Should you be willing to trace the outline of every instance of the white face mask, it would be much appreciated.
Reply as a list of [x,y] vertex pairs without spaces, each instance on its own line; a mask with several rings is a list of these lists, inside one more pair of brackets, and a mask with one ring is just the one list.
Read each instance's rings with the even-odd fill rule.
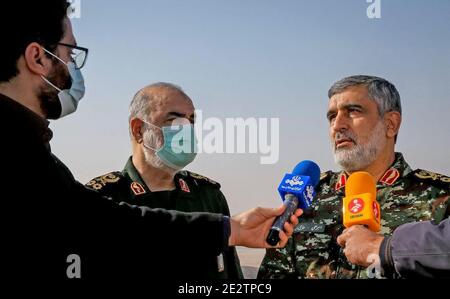
[[85,91],[84,79],[80,70],[76,68],[75,64],[72,62],[67,63],[49,51],[44,48],[44,51],[51,55],[57,59],[67,67],[72,81],[71,88],[69,89],[62,90],[53,84],[48,80],[42,76],[41,77],[44,81],[54,88],[59,91],[58,96],[61,106],[61,113],[59,118],[66,116],[76,111],[78,106],[79,101],[84,97]]

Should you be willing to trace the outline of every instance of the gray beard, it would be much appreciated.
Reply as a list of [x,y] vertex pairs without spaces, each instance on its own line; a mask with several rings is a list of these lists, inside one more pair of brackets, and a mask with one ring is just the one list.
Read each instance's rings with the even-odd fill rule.
[[343,133],[344,136],[353,138],[356,144],[352,149],[335,149],[335,144],[333,140],[332,144],[333,149],[335,162],[346,172],[352,172],[359,171],[366,168],[376,160],[383,149],[386,145],[385,135],[386,131],[383,122],[379,121],[373,130],[370,138],[366,144],[360,144],[355,135]]
[[146,148],[144,148],[144,155],[145,161],[148,165],[158,169],[163,169],[165,165],[162,161],[153,151]]
[[[155,151],[144,146],[143,146],[145,162],[150,166],[159,169],[170,174],[175,174],[178,170],[173,169],[169,167],[156,155]],[[163,142],[162,138],[152,129],[149,129],[144,132],[143,136],[143,140],[144,144],[150,145],[154,148],[159,148],[162,146]]]

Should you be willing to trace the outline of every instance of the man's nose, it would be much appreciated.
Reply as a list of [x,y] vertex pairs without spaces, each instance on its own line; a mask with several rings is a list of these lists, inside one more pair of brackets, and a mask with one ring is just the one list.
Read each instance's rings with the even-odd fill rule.
[[332,124],[332,129],[334,133],[346,131],[348,128],[349,127],[348,120],[343,113],[338,113],[335,118],[333,123]]

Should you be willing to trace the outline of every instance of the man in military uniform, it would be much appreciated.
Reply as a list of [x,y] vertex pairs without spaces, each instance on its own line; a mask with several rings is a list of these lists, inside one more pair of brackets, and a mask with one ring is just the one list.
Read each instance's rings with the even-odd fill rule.
[[[157,83],[141,89],[135,96],[130,106],[130,130],[132,142],[133,154],[129,159],[122,172],[115,172],[100,176],[90,181],[87,186],[113,198],[130,204],[186,212],[209,212],[229,216],[230,212],[224,195],[220,190],[220,184],[208,178],[182,169],[195,159],[195,138],[193,138],[194,108],[192,101],[179,87],[168,83]],[[192,268],[187,271],[190,278],[202,278],[215,279],[228,278],[235,279],[243,277],[235,247],[231,247],[218,256],[212,255],[208,256],[202,255],[189,257]],[[188,146],[189,150],[176,152],[174,148],[176,142],[177,134],[182,137],[181,143]],[[180,244],[180,252],[190,244]],[[174,128],[181,131],[169,131]],[[179,127],[171,126],[180,123]],[[172,271],[186,271],[176,269]]]
[[317,197],[310,210],[304,214],[286,248],[279,250],[268,250],[259,271],[258,278],[373,278],[372,267],[365,268],[349,263],[342,248],[337,244],[337,238],[344,230],[342,218],[342,202],[346,183],[348,176],[357,171],[367,171],[377,180],[377,196],[381,209],[381,234],[388,236],[399,226],[405,223],[426,220],[432,220],[438,223],[450,215],[449,197],[450,193],[450,178],[424,170],[412,170],[401,153],[396,153],[394,149],[401,122],[401,108],[400,97],[394,85],[381,78],[368,76],[352,76],[339,81],[332,86],[329,92],[329,108],[327,116],[330,124],[330,135],[335,159],[342,169],[341,173],[329,171],[322,174],[317,190]]

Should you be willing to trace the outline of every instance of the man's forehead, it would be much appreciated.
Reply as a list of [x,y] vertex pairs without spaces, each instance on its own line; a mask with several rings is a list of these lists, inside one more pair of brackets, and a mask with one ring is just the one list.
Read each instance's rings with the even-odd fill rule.
[[69,18],[65,18],[64,21],[64,34],[63,39],[66,43],[70,44],[77,45],[76,39],[74,35],[72,26],[71,22]]
[[168,113],[175,112],[179,114],[190,114],[194,113],[194,107],[192,101],[184,95],[179,92],[170,90],[153,90],[155,96],[152,104],[153,108],[152,110],[164,113]]
[[329,101],[329,108],[339,109],[344,107],[350,104],[356,104],[364,106],[371,105],[372,102],[369,98],[368,91],[365,86],[360,86],[349,88],[340,93],[333,95]]

